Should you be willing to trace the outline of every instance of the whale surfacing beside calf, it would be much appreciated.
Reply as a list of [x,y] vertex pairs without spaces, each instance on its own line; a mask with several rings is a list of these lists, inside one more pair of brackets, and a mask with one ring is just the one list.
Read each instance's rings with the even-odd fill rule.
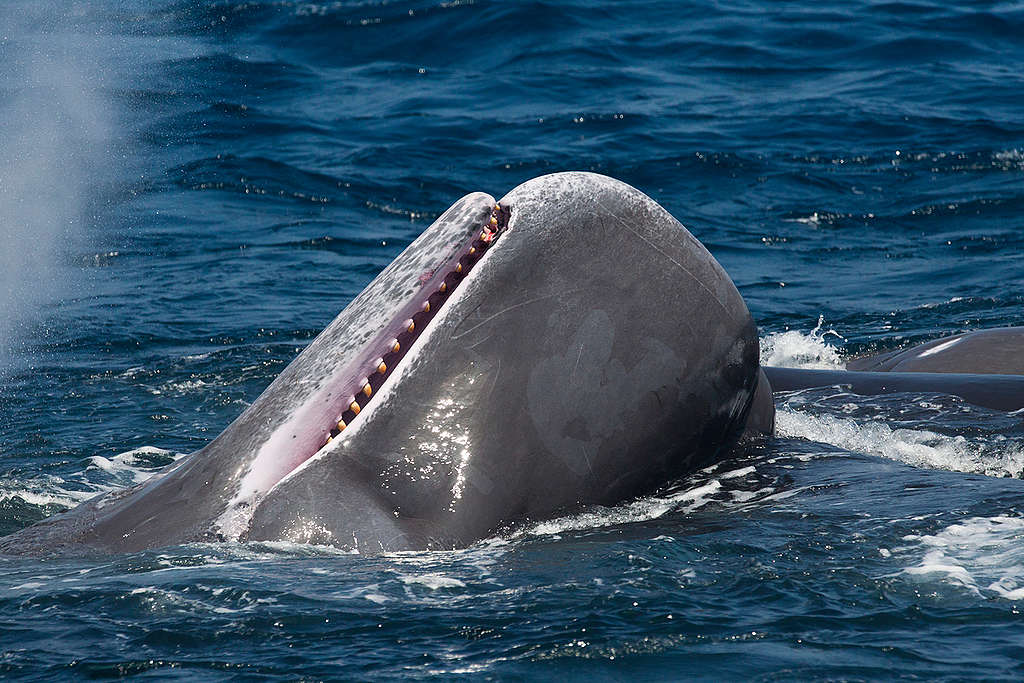
[[[335,545],[365,552],[465,546],[517,521],[549,517],[582,504],[617,504],[726,456],[744,432],[758,385],[758,339],[755,325],[734,284],[705,248],[655,201],[626,184],[591,173],[561,173],[526,182],[498,201],[477,192],[458,201],[369,285],[221,436],[159,476],[133,489],[101,497],[0,541],[2,552],[118,552],[209,540],[278,540]],[[771,417],[771,392],[762,387],[755,411],[761,424]]]

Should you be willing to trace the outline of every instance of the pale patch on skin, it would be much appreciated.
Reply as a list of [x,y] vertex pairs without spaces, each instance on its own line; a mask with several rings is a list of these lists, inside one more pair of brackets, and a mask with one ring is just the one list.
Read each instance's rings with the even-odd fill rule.
[[961,337],[947,341],[920,353],[917,357],[922,358],[937,354],[950,348],[961,342],[963,338]]

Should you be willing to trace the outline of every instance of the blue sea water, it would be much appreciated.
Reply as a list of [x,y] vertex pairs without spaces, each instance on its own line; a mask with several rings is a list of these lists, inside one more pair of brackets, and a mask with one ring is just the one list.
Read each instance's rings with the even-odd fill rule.
[[[760,326],[765,363],[840,368],[847,358],[967,330],[1024,324],[1024,7],[1015,2],[903,2],[429,1],[294,2],[290,0],[13,2],[0,9],[0,533],[11,532],[101,492],[126,487],[207,442],[240,413],[369,280],[459,196],[478,189],[499,196],[526,179],[556,170],[591,170],[620,178],[654,197],[701,239],[731,274]],[[645,498],[521,527],[463,550],[365,557],[313,547],[267,544],[189,546],[95,560],[0,559],[0,676],[52,680],[138,675],[164,679],[405,679],[730,680],[1020,679],[1024,674],[1024,419],[940,396],[857,397],[832,388],[777,396],[778,437]]]

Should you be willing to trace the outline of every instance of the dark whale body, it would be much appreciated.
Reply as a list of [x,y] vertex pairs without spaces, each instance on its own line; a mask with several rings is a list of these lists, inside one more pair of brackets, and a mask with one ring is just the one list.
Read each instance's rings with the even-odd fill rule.
[[903,350],[899,350],[853,360],[847,364],[847,369],[857,371],[954,373],[981,374],[1024,375],[1024,326],[982,330],[941,338]]
[[774,412],[770,389],[758,367],[758,332],[740,295],[724,270],[694,237],[654,201],[628,185],[595,174],[567,173],[535,178],[497,202],[479,192],[459,200],[367,287],[238,419],[207,446],[139,487],[98,498],[0,541],[0,552],[120,552],[209,540],[278,540],[337,545],[365,552],[465,546],[514,522],[548,517],[584,504],[615,504],[726,456],[746,431],[770,431]]
[[1024,409],[1024,326],[983,330],[940,338],[908,348],[855,359],[849,362],[846,370],[814,370],[779,368],[765,368],[775,391],[788,391],[816,387],[838,385],[846,386],[856,393],[868,395],[911,392],[943,393],[958,396],[975,405],[1009,411]]

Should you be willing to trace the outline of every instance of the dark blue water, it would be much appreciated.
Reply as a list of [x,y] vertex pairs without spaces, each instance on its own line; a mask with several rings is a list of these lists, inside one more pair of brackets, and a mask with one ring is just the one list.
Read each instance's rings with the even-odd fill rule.
[[[1016,3],[852,2],[352,2],[107,0],[88,3],[5,3],[0,18],[0,534],[15,530],[102,491],[124,487],[210,440],[240,412],[370,279],[457,197],[477,189],[499,196],[523,180],[556,170],[589,169],[617,177],[652,195],[704,242],[733,277],[761,327],[765,359],[775,364],[838,367],[849,357],[967,330],[1024,323],[1024,10]],[[824,390],[778,397],[779,438],[641,500],[516,530],[463,551],[360,557],[317,548],[266,544],[185,547],[97,561],[0,559],[0,676],[51,680],[136,674],[180,679],[283,678],[370,680],[467,676],[500,679],[1019,679],[1024,673],[1024,419],[936,395],[865,398]]]

